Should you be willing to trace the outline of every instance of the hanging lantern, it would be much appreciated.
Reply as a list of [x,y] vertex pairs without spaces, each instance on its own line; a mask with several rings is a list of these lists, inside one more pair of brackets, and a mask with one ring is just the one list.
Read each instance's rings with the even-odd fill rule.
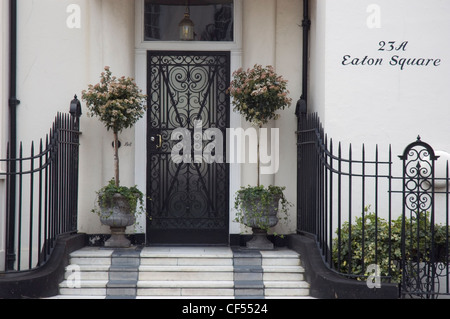
[[190,11],[188,6],[184,15],[184,17],[182,21],[181,21],[179,25],[180,35],[180,40],[189,41],[195,40],[194,39],[194,26],[195,26],[193,22],[190,18]]

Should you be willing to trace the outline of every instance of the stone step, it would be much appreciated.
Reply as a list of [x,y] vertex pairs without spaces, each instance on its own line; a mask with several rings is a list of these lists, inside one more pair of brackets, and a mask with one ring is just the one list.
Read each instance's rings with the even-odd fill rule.
[[309,289],[309,287],[310,287],[308,283],[304,281],[265,281],[264,284],[265,288],[275,289],[279,288],[294,289]]
[[184,288],[182,287],[190,288],[208,288],[213,287],[218,289],[229,288],[234,288],[234,280],[226,281],[222,280],[214,281],[190,281],[192,280],[184,281],[154,281],[138,281],[138,288],[144,288],[142,289],[151,288]]
[[147,266],[145,265],[154,266],[193,266],[197,265],[210,266],[233,266],[233,262],[232,258],[196,258],[182,257],[178,258],[172,257],[154,257],[146,256],[148,257],[141,256],[141,266]]
[[108,298],[112,299],[139,298],[239,298],[243,299],[254,298],[303,298],[309,296],[309,286],[304,280],[304,273],[299,254],[287,249],[268,251],[254,251],[243,249],[232,249],[228,247],[147,247],[140,249],[115,250],[102,248],[87,247],[71,254],[70,263],[66,270],[65,279],[60,285],[60,295],[54,298],[80,298],[85,295],[89,298]]
[[172,298],[173,297],[181,297],[190,298],[199,297],[203,298],[207,296],[207,297],[214,298],[220,297],[225,298],[232,298],[234,295],[234,288],[223,289],[225,288],[194,288],[182,287],[180,288],[139,288],[137,291],[137,297],[160,297],[164,296]]
[[231,251],[228,247],[147,247],[142,250],[141,258],[168,258],[179,259],[188,258],[203,259],[229,258],[233,258],[233,255]]
[[306,297],[304,296],[309,296],[309,288],[307,289],[297,288],[299,289],[293,289],[275,288],[277,289],[270,288],[266,288],[265,291],[265,296],[269,297],[274,296],[280,297],[287,296],[293,297],[294,296],[301,296]]
[[270,281],[303,281],[304,277],[303,273],[286,273],[276,272],[273,272],[269,273],[263,273],[263,279],[265,282]]
[[68,281],[66,280],[61,283],[59,287],[59,294],[65,296],[80,296],[84,295],[89,296],[106,296],[107,292],[107,285],[109,280],[82,280],[73,285],[73,281]]
[[233,280],[233,270],[225,271],[209,271],[205,272],[201,271],[192,271],[188,272],[182,271],[141,271],[139,274],[139,281],[149,281],[154,280],[158,281],[162,280],[167,281],[184,281],[188,280],[193,281],[202,281],[229,280]]
[[81,280],[77,285],[73,285],[72,286],[71,281],[64,281],[59,285],[61,289],[62,288],[73,289],[74,291],[78,288],[85,289],[92,288],[96,289],[101,288],[106,288],[107,285],[109,280]]
[[187,273],[194,272],[229,272],[234,270],[233,266],[213,265],[215,266],[207,265],[198,265],[192,266],[194,265],[183,266],[185,265],[179,266],[172,266],[150,265],[142,265],[138,268],[140,272],[183,272]]

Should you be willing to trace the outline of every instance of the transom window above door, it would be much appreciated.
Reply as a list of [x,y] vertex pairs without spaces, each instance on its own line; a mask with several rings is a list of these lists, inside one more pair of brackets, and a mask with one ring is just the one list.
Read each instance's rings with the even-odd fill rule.
[[144,19],[144,41],[178,41],[182,40],[230,42],[234,41],[234,0],[145,0]]

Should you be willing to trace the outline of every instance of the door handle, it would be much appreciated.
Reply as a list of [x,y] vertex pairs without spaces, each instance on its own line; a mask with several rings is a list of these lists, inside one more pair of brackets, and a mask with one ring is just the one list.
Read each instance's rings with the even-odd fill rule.
[[158,144],[156,145],[156,149],[160,149],[162,146],[162,135],[158,134],[159,135],[156,135],[158,139]]
[[160,149],[162,146],[162,135],[158,134],[154,136],[151,136],[150,138],[151,142],[155,143],[156,145],[155,144],[156,149]]

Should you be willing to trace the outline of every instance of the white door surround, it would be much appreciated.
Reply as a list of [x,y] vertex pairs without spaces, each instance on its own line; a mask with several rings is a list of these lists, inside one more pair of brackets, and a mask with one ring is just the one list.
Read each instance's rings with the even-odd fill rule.
[[[177,51],[228,51],[232,54],[230,64],[232,72],[242,66],[242,0],[234,0],[234,42],[228,42],[183,41],[144,41],[144,0],[136,0],[136,8],[135,75],[136,83],[142,88],[146,90],[147,86],[147,51],[152,50]],[[147,139],[147,133],[146,116],[135,125],[135,182],[139,189],[146,190],[146,183],[147,173],[143,174],[147,169],[147,151],[146,147]],[[240,164],[230,164],[230,179],[229,183],[230,187],[230,199],[229,205],[230,209],[229,234],[240,234],[240,224],[234,222],[235,217],[234,206],[234,195],[241,186],[241,169]],[[230,112],[230,126],[233,128],[241,127],[241,116],[234,112]],[[140,220],[139,224],[145,228],[145,220]]]

